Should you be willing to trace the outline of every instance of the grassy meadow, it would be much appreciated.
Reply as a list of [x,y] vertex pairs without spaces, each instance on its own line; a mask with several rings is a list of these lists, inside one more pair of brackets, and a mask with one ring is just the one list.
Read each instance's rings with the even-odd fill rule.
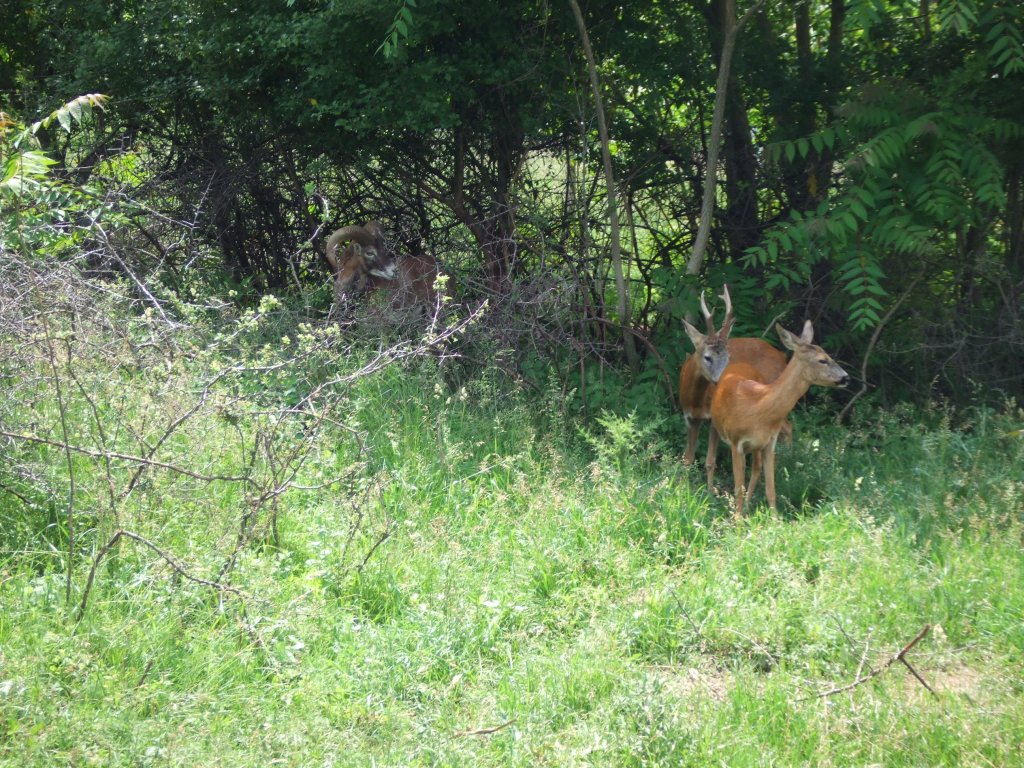
[[[111,309],[67,327],[47,322],[3,337],[0,372],[0,766],[477,766],[1024,765],[1024,415],[1015,402],[993,409],[881,409],[859,402],[849,425],[834,426],[838,400],[828,392],[796,412],[794,442],[779,448],[780,511],[770,514],[760,493],[748,518],[732,520],[728,458],[720,457],[719,496],[705,492],[702,467],[682,468],[683,428],[667,402],[660,422],[622,412],[585,422],[555,383],[540,393],[519,387],[496,367],[446,382],[432,359],[399,346],[357,345],[267,303],[258,310],[182,309],[177,325],[150,312],[107,324]],[[895,656],[926,627],[930,629],[904,657],[926,686]]]

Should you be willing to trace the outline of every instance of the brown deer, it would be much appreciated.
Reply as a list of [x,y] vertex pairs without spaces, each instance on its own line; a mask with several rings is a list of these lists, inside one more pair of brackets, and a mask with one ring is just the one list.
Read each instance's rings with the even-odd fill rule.
[[[725,303],[726,314],[720,329],[715,332],[712,315],[701,295],[701,308],[708,330],[706,335],[684,320],[684,327],[695,348],[694,353],[687,358],[680,370],[679,383],[679,404],[687,423],[688,433],[687,446],[683,461],[685,465],[693,464],[698,438],[702,425],[711,419],[711,405],[717,382],[728,365],[733,362],[741,362],[754,366],[760,373],[761,381],[770,382],[778,378],[786,365],[786,355],[763,339],[748,337],[733,339],[728,338],[735,320],[727,285],[721,297]],[[719,435],[712,423],[710,427],[705,469],[708,489],[712,489],[717,460]],[[786,435],[792,434],[788,421],[782,429]]]
[[[333,274],[336,306],[345,306],[353,298],[375,291],[390,292],[392,307],[409,308],[419,305],[429,312],[437,305],[438,297],[434,284],[439,272],[438,262],[432,256],[418,255],[399,257],[387,247],[380,222],[372,221],[363,226],[349,226],[336,230],[327,241],[326,258]],[[343,242],[348,244],[338,253]]]
[[[793,353],[782,373],[772,382],[766,382],[761,371],[749,362],[731,362],[719,378],[712,400],[711,419],[713,428],[731,446],[734,478],[736,517],[742,516],[745,499],[751,498],[763,466],[765,475],[767,499],[772,510],[776,510],[775,467],[775,449],[777,440],[792,409],[811,385],[832,386],[846,386],[850,376],[820,347],[813,344],[813,325],[808,319],[799,338],[776,323],[776,328],[784,345]],[[753,454],[750,483],[745,490],[744,477],[747,452]]]

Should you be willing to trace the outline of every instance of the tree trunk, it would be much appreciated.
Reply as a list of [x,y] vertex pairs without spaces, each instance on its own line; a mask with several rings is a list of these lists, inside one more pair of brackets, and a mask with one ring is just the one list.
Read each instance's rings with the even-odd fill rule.
[[636,372],[639,365],[633,336],[632,321],[627,285],[622,262],[620,234],[614,178],[609,143],[609,138],[602,102],[596,66],[585,23],[577,0],[569,0],[578,26],[587,62],[594,98],[603,158],[607,192],[609,221],[611,233],[611,255],[617,290],[617,310],[623,331],[623,343],[627,359],[632,370]]
[[[686,275],[699,275],[704,262],[714,209],[718,163],[727,107],[731,65],[737,34],[760,4],[760,0],[746,12],[741,20],[737,22],[735,0],[722,0],[721,32],[722,40],[711,132],[708,141],[708,155],[700,221],[692,252],[687,262]],[[732,193],[729,208],[739,219],[748,220],[752,215],[755,223],[757,214],[752,174],[754,169],[752,149],[748,152],[750,141],[749,128],[742,100],[737,97],[733,99],[730,111],[730,145],[726,164],[734,170],[729,176],[728,188]]]
[[486,279],[489,291],[496,296],[507,294],[516,249],[514,213],[509,200],[509,191],[520,161],[523,136],[521,129],[514,127],[510,119],[506,124],[509,128],[500,135],[492,135],[490,153],[497,170],[489,190],[491,202],[490,211],[478,205],[471,211],[467,202],[464,188],[466,160],[465,132],[461,127],[456,131],[454,146],[454,171],[450,194],[442,194],[420,180],[417,184],[420,191],[445,204],[470,231],[484,254]]

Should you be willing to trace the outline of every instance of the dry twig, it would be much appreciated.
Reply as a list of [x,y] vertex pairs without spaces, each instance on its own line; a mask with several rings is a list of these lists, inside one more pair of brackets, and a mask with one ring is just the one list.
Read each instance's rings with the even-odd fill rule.
[[[877,669],[871,670],[868,674],[859,676],[852,682],[846,685],[833,688],[817,695],[812,698],[824,698],[853,689],[873,679],[897,662],[901,662],[932,695],[936,696],[935,692],[914,669],[906,659],[906,654],[924,638],[931,629],[931,625],[926,624],[915,637],[883,665]],[[806,700],[810,697],[800,700]]]
[[15,433],[0,429],[0,437],[6,437],[11,439],[56,447],[68,451],[95,458],[100,458],[106,461],[112,459],[138,463],[168,470],[172,472],[206,482],[220,481],[227,482],[252,482],[250,477],[244,476],[218,475],[204,475],[176,465],[110,450],[99,451],[70,444],[66,441],[53,440],[36,435]]
[[920,277],[913,280],[905,291],[893,304],[877,324],[864,354],[861,369],[861,388],[847,403],[835,419],[837,424],[841,424],[854,404],[868,390],[867,371],[870,357],[884,327],[920,281]]
[[489,735],[497,732],[514,724],[516,721],[514,718],[498,725],[476,729],[456,731],[454,735],[458,737],[472,736]]

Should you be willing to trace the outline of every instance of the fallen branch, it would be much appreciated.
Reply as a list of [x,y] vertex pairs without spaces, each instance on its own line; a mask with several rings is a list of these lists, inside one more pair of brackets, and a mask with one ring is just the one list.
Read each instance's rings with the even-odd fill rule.
[[488,735],[495,733],[514,724],[516,721],[514,718],[495,726],[460,731],[456,731],[454,735],[458,737]]
[[935,692],[914,668],[910,664],[902,655],[899,660],[914,676],[928,692],[932,694],[932,696],[937,698],[937,694]]
[[[844,686],[836,687],[815,696],[814,698],[823,698],[851,690],[873,679],[898,662],[902,663],[914,676],[933,696],[938,696],[935,692],[914,669],[906,659],[906,654],[927,635],[932,626],[926,624],[915,637],[883,665],[877,669],[871,670],[868,674],[858,677],[852,682]],[[806,700],[811,697],[807,697],[799,700]],[[863,658],[860,666],[863,668]]]
[[382,544],[392,536],[393,529],[389,527],[383,532],[369,549],[360,564],[356,569],[358,573],[362,572],[373,555]]
[[[862,653],[855,679],[859,679],[860,678],[867,660],[870,644],[871,633],[870,630],[867,637],[865,640],[863,653]],[[869,664],[868,669],[873,673],[875,673],[873,669]]]

